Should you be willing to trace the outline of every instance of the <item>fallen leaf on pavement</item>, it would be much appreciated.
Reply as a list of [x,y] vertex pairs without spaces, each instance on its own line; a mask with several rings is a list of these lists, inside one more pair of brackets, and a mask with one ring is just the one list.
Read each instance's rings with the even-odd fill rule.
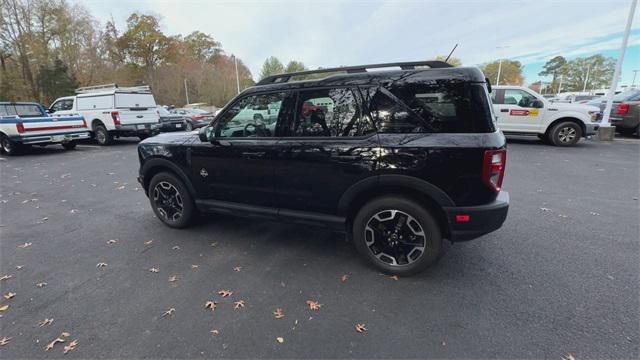
[[64,346],[63,351],[64,354],[67,354],[69,351],[74,350],[78,343],[77,339],[76,339],[72,341],[68,344],[69,345]]
[[285,317],[283,309],[279,308],[278,308],[274,310],[273,313],[276,319],[279,319]]
[[232,291],[228,290],[221,290],[217,293],[222,297],[228,297],[232,295],[233,293]]
[[399,277],[396,275],[392,275],[394,276],[390,276],[389,278],[394,280],[397,281],[399,280]]
[[24,268],[24,265],[18,265],[17,267],[16,265],[16,270],[20,270]]
[[312,311],[313,310],[317,310],[321,308],[322,304],[320,304],[316,301],[311,300],[307,300],[306,303]]
[[232,269],[236,272],[240,272],[242,268],[243,267],[238,266],[236,267],[235,267]]
[[245,306],[245,304],[244,300],[240,300],[235,302],[234,303],[234,310],[236,310]]
[[176,282],[177,280],[177,276],[175,275],[171,276],[168,279],[169,282]]
[[45,318],[45,319],[39,322],[38,323],[39,327],[41,327],[52,324],[53,320],[54,320],[53,318],[49,319],[50,318]]
[[212,312],[214,312],[217,306],[217,302],[210,300],[209,300],[205,302],[205,309],[211,309]]
[[5,280],[11,279],[14,276],[12,275],[2,275],[4,276],[0,277],[0,281]]
[[3,295],[3,297],[6,299],[10,299],[12,298],[17,294],[12,292],[8,292]]
[[7,304],[3,305],[0,305],[0,312],[6,311],[9,307],[9,305],[5,305]]
[[153,273],[158,273],[159,271],[159,269],[157,268],[150,268],[149,271]]
[[95,266],[101,268],[104,267],[105,267],[109,264],[102,262],[99,263]]
[[45,282],[39,282],[41,283],[36,283],[36,285],[35,286],[39,288],[42,288],[46,286],[48,284]]
[[560,358],[563,360],[575,360],[575,359],[572,354],[569,353],[567,356]]
[[153,242],[153,240],[147,240],[149,241],[145,241],[144,244],[144,245],[148,245],[147,246],[152,244]]
[[341,282],[346,282],[348,280],[349,276],[347,274],[343,274],[345,275],[342,275],[341,280]]
[[77,209],[72,209],[71,208],[70,213],[74,214],[79,212],[79,210]]
[[69,333],[62,333],[61,335],[62,337],[58,337],[52,341],[45,347],[45,351],[49,351],[49,350],[53,349],[56,343],[61,343],[65,342],[65,339],[63,337],[67,337],[65,335]]
[[561,218],[567,218],[570,216],[563,214],[559,214],[558,216]]
[[363,332],[367,331],[365,324],[356,324],[355,326],[355,330],[359,333],[363,333]]
[[179,250],[180,248],[180,247],[176,245],[176,246],[173,247],[172,250]]
[[18,245],[18,248],[26,248],[31,246],[33,244],[30,242],[25,242],[24,244]]
[[441,344],[441,346],[445,346],[448,344],[444,341],[442,341]]
[[108,245],[109,245],[117,243],[117,240],[115,239],[111,239],[106,242]]
[[200,266],[197,264],[192,264],[191,267],[193,269],[197,268]]
[[211,336],[215,336],[219,335],[219,331],[216,329],[214,329],[209,332],[213,335]]
[[278,343],[284,343],[284,338],[282,337],[277,337],[276,339]]
[[48,222],[48,217],[43,217],[42,219],[37,222],[37,224],[42,224],[46,222],[47,220]]
[[125,189],[125,186],[123,185],[115,188],[117,189],[115,190],[121,190]]
[[3,346],[9,343],[12,338],[10,337],[2,337],[4,338],[0,339],[0,346]]
[[165,317],[165,316],[169,316],[173,315],[174,311],[175,313],[175,308],[169,308],[168,310],[164,312],[162,316]]
[[219,243],[216,242],[214,242],[209,245],[212,247],[218,246],[216,245]]
[[541,207],[540,210],[544,212],[548,212],[552,210],[551,209],[543,207]]

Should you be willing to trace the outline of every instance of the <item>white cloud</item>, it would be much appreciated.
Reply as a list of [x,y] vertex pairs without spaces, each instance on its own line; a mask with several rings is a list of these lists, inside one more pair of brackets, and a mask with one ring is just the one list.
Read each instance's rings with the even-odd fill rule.
[[[478,64],[501,57],[517,58],[525,63],[545,60],[557,54],[569,56],[604,50],[615,49],[619,46],[619,38],[611,35],[622,32],[628,11],[629,0],[593,1],[423,1],[272,1],[155,1],[149,0],[131,1],[117,0],[109,1],[75,0],[82,3],[100,19],[108,18],[112,11],[116,17],[134,11],[153,12],[161,15],[165,32],[186,34],[196,30],[211,34],[222,43],[225,51],[236,54],[248,65],[256,78],[264,59],[273,54],[285,62],[292,59],[301,60],[310,67],[425,59],[448,53],[455,43],[461,44],[454,54],[466,64]],[[632,38],[630,44],[638,44],[638,38]],[[640,28],[636,18],[633,29]],[[496,46],[510,45],[502,50]]]

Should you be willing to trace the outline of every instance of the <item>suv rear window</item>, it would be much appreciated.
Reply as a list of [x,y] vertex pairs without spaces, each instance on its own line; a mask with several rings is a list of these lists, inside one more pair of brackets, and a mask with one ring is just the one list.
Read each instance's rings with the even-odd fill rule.
[[490,104],[484,87],[480,84],[458,83],[435,84],[413,83],[406,83],[398,85],[392,84],[376,90],[371,99],[370,106],[378,131],[382,133],[464,133],[491,132],[495,131],[492,120]]
[[0,116],[13,116],[17,115],[21,117],[37,117],[43,115],[40,109],[37,105],[21,104],[9,104],[0,106]]

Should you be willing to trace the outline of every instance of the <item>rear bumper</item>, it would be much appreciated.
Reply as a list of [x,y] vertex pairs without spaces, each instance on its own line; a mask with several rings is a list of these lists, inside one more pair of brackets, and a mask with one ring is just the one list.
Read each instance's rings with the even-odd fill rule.
[[[485,205],[464,207],[445,207],[444,209],[449,223],[451,234],[451,241],[455,242],[472,240],[500,228],[504,222],[507,216],[509,205],[509,194],[505,191],[501,191],[494,202]],[[462,221],[465,215],[468,216],[468,221]]]
[[628,129],[633,129],[637,127],[640,122],[638,119],[631,116],[612,116],[611,115],[610,120],[611,125],[613,125],[619,128]]
[[185,126],[185,125],[183,121],[174,121],[170,122],[169,121],[165,122],[160,123],[160,130],[163,131],[180,131],[184,130]]
[[125,135],[133,135],[142,134],[151,135],[159,132],[160,128],[160,123],[144,123],[142,124],[138,124],[116,125],[115,128],[115,132]]
[[90,134],[87,130],[86,132],[68,133],[49,134],[43,135],[17,136],[10,137],[12,141],[27,145],[30,144],[62,143],[78,140],[90,139]]

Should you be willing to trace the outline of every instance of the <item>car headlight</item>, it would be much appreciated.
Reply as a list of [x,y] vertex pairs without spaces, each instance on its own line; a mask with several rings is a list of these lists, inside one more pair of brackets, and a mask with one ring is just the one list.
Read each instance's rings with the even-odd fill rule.
[[600,111],[590,111],[588,112],[590,116],[592,122],[595,122],[599,120]]

